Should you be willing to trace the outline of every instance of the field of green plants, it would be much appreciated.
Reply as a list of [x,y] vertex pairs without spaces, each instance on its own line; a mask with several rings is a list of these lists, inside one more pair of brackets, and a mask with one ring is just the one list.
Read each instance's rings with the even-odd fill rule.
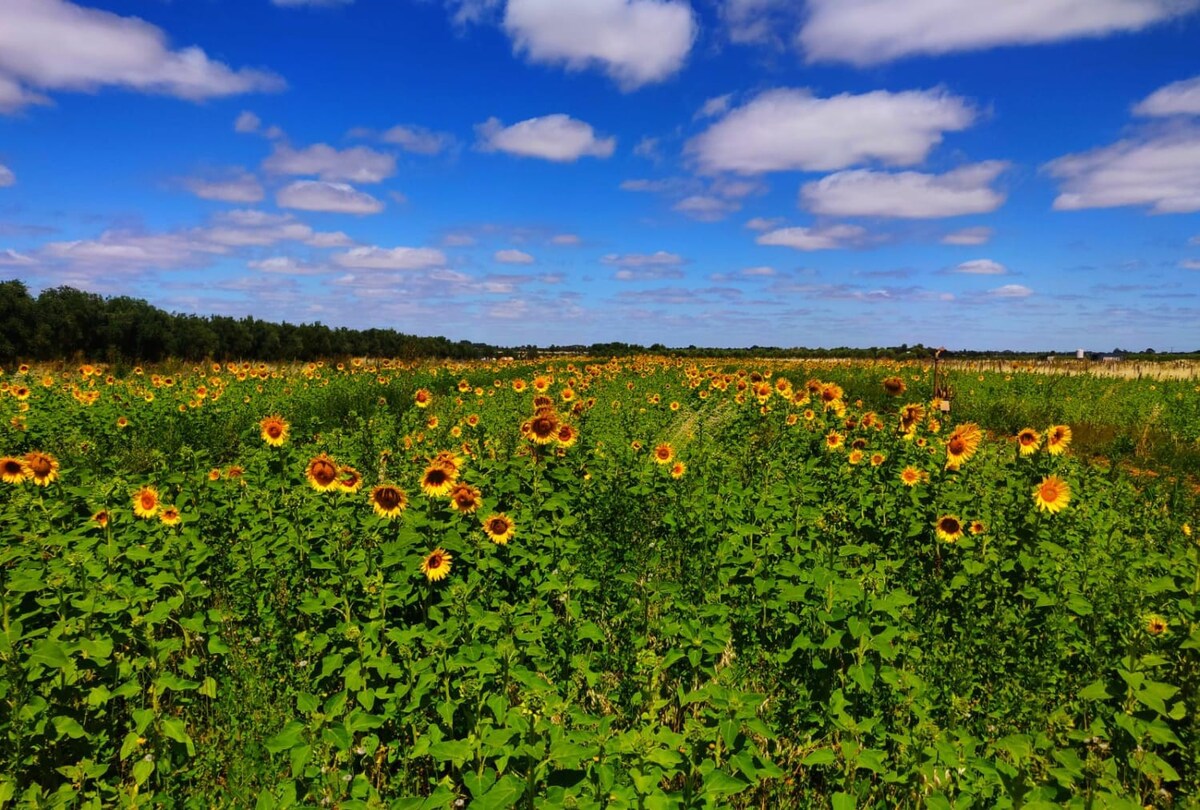
[[658,359],[557,358],[535,363],[412,364],[366,359],[306,365],[214,364],[128,368],[40,366],[4,369],[0,393],[0,807],[640,808],[1125,808],[1193,806],[1200,789],[1200,393],[1196,380],[1112,379],[955,368],[949,412],[935,398],[929,365],[885,363],[712,363]]

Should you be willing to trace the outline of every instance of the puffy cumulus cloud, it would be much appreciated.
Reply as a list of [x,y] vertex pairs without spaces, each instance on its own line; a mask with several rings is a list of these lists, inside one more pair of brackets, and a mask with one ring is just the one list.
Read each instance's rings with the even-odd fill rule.
[[493,257],[494,261],[505,264],[532,264],[535,260],[532,255],[523,251],[515,249],[504,249],[494,252]]
[[354,245],[354,240],[343,232],[339,231],[333,232],[316,232],[305,242],[311,246],[321,248],[348,247]]
[[989,185],[1007,168],[1006,162],[988,161],[962,167],[940,175],[912,172],[891,173],[869,170],[853,170],[836,173],[804,185],[800,192],[801,205],[814,213],[839,217],[868,216],[919,219],[939,218],[993,212],[1003,204],[1006,196]]
[[717,196],[700,194],[688,196],[679,201],[673,206],[673,210],[698,221],[705,222],[713,222],[720,221],[741,208],[741,204],[735,200],[725,199]]
[[386,207],[382,201],[345,183],[303,180],[294,182],[276,192],[276,204],[282,208],[362,215],[378,214]]
[[234,132],[245,134],[258,132],[262,124],[261,119],[254,112],[246,110],[240,113],[234,121]]
[[1192,78],[1175,82],[1158,89],[1134,107],[1133,111],[1135,115],[1150,117],[1160,117],[1180,115],[1200,115],[1200,75]]
[[992,289],[988,291],[988,296],[995,298],[1025,298],[1033,295],[1034,291],[1026,286],[1018,284],[1009,284],[996,288]]
[[1149,206],[1153,214],[1200,212],[1200,127],[1188,127],[1145,137],[1124,140],[1088,152],[1064,156],[1046,165],[1044,170],[1060,181],[1060,192],[1052,206],[1057,210],[1073,210],[1127,206]]
[[494,117],[476,127],[480,149],[487,152],[498,151],[524,157],[534,157],[556,162],[573,162],[584,156],[609,158],[615,150],[615,138],[598,138],[591,125],[564,114],[553,114],[547,116],[531,118],[506,127]]
[[262,167],[267,173],[285,175],[314,175],[325,181],[342,181],[356,183],[377,183],[395,174],[396,164],[394,156],[360,146],[342,150],[320,143],[301,149],[295,149],[285,144],[276,145],[272,154],[263,161]]
[[144,20],[77,5],[65,0],[4,0],[0,30],[0,110],[10,112],[46,100],[35,91],[92,91],[108,85],[141,92],[168,95],[195,101],[252,92],[283,90],[285,81],[273,73],[255,69],[236,69],[210,58],[198,46],[172,50],[163,31]]
[[931,55],[990,48],[995,46],[1044,43],[1137,30],[1190,12],[1200,6],[1200,0],[1011,0],[989,3],[972,0],[809,0],[807,17],[797,39],[809,60],[845,62],[861,66],[877,64],[912,55]]
[[6,166],[0,163],[0,188],[7,187],[14,185],[16,181],[15,174]]
[[797,250],[806,251],[831,250],[857,246],[863,243],[867,235],[866,230],[860,226],[840,224],[812,228],[806,227],[790,227],[772,230],[762,233],[756,238],[756,242],[761,245],[790,247]]
[[436,249],[421,247],[404,247],[386,248],[375,246],[363,246],[333,256],[333,262],[343,268],[371,270],[427,270],[437,268],[444,268],[447,262],[445,254]]
[[381,133],[379,137],[383,142],[395,145],[409,152],[425,155],[435,155],[449,148],[454,142],[453,136],[448,133],[438,132],[422,127],[414,125],[396,125]]
[[85,268],[102,269],[108,272],[119,270],[131,271],[151,269],[175,269],[208,263],[214,255],[227,253],[228,247],[206,239],[198,233],[140,234],[124,231],[106,231],[97,239],[52,242],[45,245],[39,251],[41,259]]
[[976,113],[965,100],[940,90],[890,92],[876,91],[855,95],[848,93],[821,99],[807,90],[782,88],[763,92],[748,103],[737,108],[687,143],[685,150],[703,172],[731,171],[743,174],[798,170],[827,172],[871,161],[898,166],[918,164],[941,139],[944,133],[966,129],[975,121]]
[[508,0],[503,24],[513,43],[514,50],[534,62],[563,65],[571,71],[599,66],[626,91],[669,78],[681,69],[697,34],[697,24],[689,3],[674,0]]
[[981,275],[1003,275],[1008,273],[1008,269],[1002,264],[990,259],[977,259],[961,263],[953,268],[953,272],[966,274]]
[[985,244],[991,239],[993,232],[991,228],[983,226],[967,228],[952,232],[945,235],[940,240],[942,244],[960,246],[976,246]]
[[264,196],[264,189],[255,176],[243,170],[236,170],[223,177],[215,178],[188,178],[184,180],[185,187],[198,197],[204,199],[246,204],[260,202]]
[[221,213],[215,216],[210,226],[188,232],[204,241],[225,247],[267,246],[286,241],[310,242],[316,235],[310,226],[299,221],[289,214],[273,214],[251,209],[240,209]]

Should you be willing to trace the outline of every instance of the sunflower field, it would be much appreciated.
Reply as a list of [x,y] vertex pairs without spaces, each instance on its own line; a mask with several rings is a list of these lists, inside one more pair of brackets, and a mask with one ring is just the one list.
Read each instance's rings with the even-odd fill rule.
[[23,366],[0,374],[0,807],[676,808],[1126,808],[1191,806],[1200,791],[1200,392],[1194,380],[1102,379],[954,369],[954,402],[935,401],[931,368],[917,363],[778,362],[747,365],[654,358],[421,365],[359,358],[334,365],[180,364],[141,368]]

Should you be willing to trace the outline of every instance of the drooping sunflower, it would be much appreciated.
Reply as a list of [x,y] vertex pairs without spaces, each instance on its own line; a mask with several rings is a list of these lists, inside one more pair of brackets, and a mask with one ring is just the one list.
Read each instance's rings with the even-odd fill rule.
[[434,582],[439,581],[447,576],[451,570],[452,555],[444,549],[439,547],[430,552],[422,561],[420,569],[429,581]]
[[560,426],[557,414],[553,410],[545,409],[538,412],[529,422],[529,437],[534,443],[542,445],[551,443],[556,440]]
[[1027,427],[1019,431],[1016,438],[1021,456],[1028,456],[1033,454],[1038,450],[1041,440],[1039,433],[1035,430]]
[[963,525],[957,517],[950,515],[944,515],[939,517],[935,525],[935,529],[937,537],[947,542],[953,543],[962,537],[964,529]]
[[424,388],[420,388],[414,394],[414,402],[418,408],[427,408],[431,403],[433,398],[431,392]]
[[25,465],[22,460],[11,456],[0,458],[0,480],[7,484],[19,484],[26,480],[28,473]]
[[515,533],[515,524],[505,513],[495,513],[483,520],[483,529],[491,541],[499,545],[505,545],[511,540]]
[[260,434],[264,442],[271,446],[278,447],[285,443],[290,429],[290,424],[277,413],[263,418],[260,422]]
[[982,438],[982,431],[976,423],[964,423],[957,426],[951,435],[946,439],[945,444],[947,456],[946,468],[954,470],[958,469],[976,453]]
[[93,514],[91,518],[91,521],[101,528],[106,528],[110,521],[110,515],[108,511],[102,509]]
[[453,507],[458,511],[465,514],[474,512],[483,504],[480,490],[465,483],[457,483],[451,491],[450,496]]
[[443,464],[431,463],[424,472],[421,483],[421,489],[428,497],[442,497],[449,493],[457,481],[457,471]]
[[163,524],[170,526],[177,525],[181,520],[181,514],[175,506],[168,506],[163,509],[160,514],[160,519]]
[[132,498],[134,513],[138,518],[150,518],[155,516],[159,509],[159,494],[155,488],[148,486],[144,486],[133,494]]
[[1071,443],[1072,439],[1072,431],[1070,427],[1066,425],[1054,425],[1047,430],[1046,439],[1046,449],[1052,455],[1058,455],[1063,453]]
[[305,476],[312,487],[318,491],[324,492],[338,488],[339,484],[338,478],[339,468],[335,461],[324,452],[309,461],[306,467]]
[[900,396],[908,389],[903,379],[897,376],[894,376],[883,379],[882,386],[885,392],[892,396]]
[[670,471],[672,478],[678,479],[683,477],[686,472],[686,464],[681,461],[677,461],[672,467]]
[[926,474],[922,471],[910,465],[904,468],[900,474],[900,479],[904,485],[911,487],[915,486],[925,480]]
[[925,407],[919,404],[908,404],[903,407],[900,412],[900,426],[902,431],[906,434],[911,435],[916,428],[925,417]]
[[58,478],[59,463],[55,457],[50,454],[39,451],[31,451],[24,456],[24,466],[31,481],[40,486],[46,486]]
[[1044,478],[1033,491],[1033,498],[1035,503],[1040,511],[1047,511],[1053,514],[1061,511],[1068,505],[1071,496],[1069,484],[1057,476],[1051,475]]
[[341,492],[354,493],[359,491],[363,485],[363,478],[361,473],[355,468],[348,466],[340,466],[338,473],[337,486]]
[[374,513],[382,517],[389,518],[397,517],[406,508],[408,501],[406,493],[396,486],[389,484],[381,484],[376,486],[371,490],[370,497]]
[[653,458],[656,463],[664,465],[670,463],[674,460],[675,454],[674,448],[668,443],[664,442],[657,445],[653,451]]

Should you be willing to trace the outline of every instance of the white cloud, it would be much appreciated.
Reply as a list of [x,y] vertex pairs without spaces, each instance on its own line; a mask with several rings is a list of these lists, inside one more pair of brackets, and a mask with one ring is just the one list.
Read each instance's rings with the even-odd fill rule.
[[757,237],[756,242],[761,245],[790,247],[797,250],[808,251],[839,249],[854,246],[861,243],[866,235],[866,230],[860,226],[846,225],[832,225],[814,228],[802,227],[789,227],[766,232]]
[[503,24],[513,42],[514,49],[534,62],[565,65],[568,70],[578,70],[599,66],[625,90],[632,90],[649,83],[662,81],[680,70],[696,36],[697,24],[689,4],[672,0],[508,0]]
[[772,267],[768,266],[757,266],[742,269],[739,274],[746,277],[772,277],[777,275],[777,271]]
[[1000,298],[1023,298],[1031,296],[1034,291],[1027,286],[1016,284],[1008,284],[988,291],[989,296]]
[[721,17],[726,26],[728,35],[731,41],[738,44],[782,44],[781,32],[791,26],[801,10],[801,5],[794,0],[726,0],[721,6]]
[[1187,213],[1200,211],[1200,128],[1186,128],[1145,138],[1123,140],[1109,146],[1082,153],[1064,156],[1046,165],[1045,170],[1060,181],[1060,193],[1052,206],[1057,210],[1074,210],[1123,206],[1149,206],[1153,213]]
[[0,82],[9,88],[0,93],[0,109],[10,112],[39,99],[34,90],[92,91],[108,85],[142,92],[168,95],[195,101],[259,91],[278,91],[285,87],[283,79],[269,72],[255,69],[235,69],[209,58],[202,49],[194,46],[172,51],[162,30],[136,17],[125,17],[107,11],[79,6],[64,0],[4,0],[0,30]]
[[1003,264],[990,259],[977,259],[964,262],[953,268],[953,272],[959,273],[979,275],[1001,275],[1009,273],[1007,269]]
[[250,111],[244,111],[239,114],[234,123],[234,130],[238,133],[253,133],[258,131],[261,126],[261,119],[254,113]]
[[663,193],[681,193],[690,188],[698,188],[699,184],[679,178],[663,178],[654,180],[641,178],[623,180],[618,187],[622,190],[632,192]]
[[553,114],[546,116],[533,118],[505,127],[500,120],[494,117],[475,127],[480,140],[479,148],[485,151],[500,151],[519,156],[534,157],[557,162],[572,162],[584,156],[603,158],[611,157],[615,149],[615,138],[597,138],[593,128],[588,124],[563,114]]
[[1200,270],[1200,260],[1190,259],[1186,260],[1182,260],[1179,264],[1180,269],[1194,270]]
[[290,214],[272,214],[256,210],[234,210],[218,213],[210,227],[189,232],[204,241],[224,247],[267,246],[283,241],[306,241],[314,238],[314,231],[307,225],[298,221]]
[[1086,37],[1097,37],[1124,31],[1137,31],[1158,22],[1189,13],[1200,5],[1196,0],[1004,0],[1000,2],[979,2],[975,0],[809,0],[807,18],[797,39],[810,61],[838,61],[863,66],[919,54],[932,55],[1009,45],[1043,43]]
[[409,152],[426,155],[435,155],[449,147],[453,142],[453,137],[447,133],[436,132],[423,127],[412,125],[396,125],[387,130],[380,135],[380,139],[385,142],[396,145]]
[[279,207],[302,210],[366,215],[380,213],[386,207],[382,201],[345,183],[301,180],[294,182],[276,192],[276,202]]
[[257,203],[265,197],[263,187],[253,175],[243,171],[237,171],[229,176],[217,179],[197,178],[189,178],[184,181],[185,186],[194,194],[204,199],[238,203]]
[[200,264],[210,260],[213,255],[226,252],[226,248],[206,240],[199,234],[187,232],[149,235],[118,231],[107,231],[95,240],[78,240],[48,243],[42,247],[40,253],[46,258],[85,267],[97,268],[138,270],[153,269],[170,269]]
[[429,248],[397,247],[391,249],[374,246],[355,248],[334,256],[333,261],[341,267],[356,269],[395,270],[420,270],[445,267],[447,258],[440,250]]
[[990,161],[965,166],[940,175],[912,172],[891,173],[868,170],[853,170],[840,172],[806,184],[800,190],[801,205],[814,213],[838,217],[869,216],[918,219],[939,218],[992,212],[1003,204],[1006,196],[989,186],[1008,166],[1002,161]]
[[601,262],[608,265],[626,268],[635,268],[657,266],[676,266],[684,264],[684,258],[678,254],[660,250],[650,254],[608,254],[601,258]]
[[24,266],[31,265],[36,263],[34,259],[24,254],[19,253],[11,249],[0,250],[0,266],[10,267],[15,266]]
[[942,244],[961,246],[976,246],[986,244],[991,238],[994,232],[988,227],[981,226],[962,229],[945,235],[941,240]]
[[816,171],[835,170],[870,161],[899,166],[919,163],[940,140],[945,132],[963,130],[975,121],[975,113],[965,100],[940,90],[891,92],[875,91],[859,95],[843,94],[828,98],[816,98],[807,89],[781,89],[765,91],[747,104],[737,108],[687,144],[686,151],[704,172],[730,171],[746,174],[795,170]]
[[582,240],[577,234],[556,234],[550,240],[551,243],[558,246],[577,246],[582,244]]
[[661,159],[661,155],[659,153],[660,139],[655,137],[645,136],[634,146],[633,153],[635,156],[642,157],[650,160],[657,161]]
[[333,232],[318,232],[313,234],[310,238],[306,240],[306,243],[314,247],[322,248],[341,247],[348,247],[354,245],[354,240],[343,232],[339,231]]
[[322,273],[329,272],[329,268],[319,265],[315,265],[297,260],[291,257],[278,256],[256,261],[247,262],[249,267],[263,272],[291,275],[317,275]]
[[296,175],[315,175],[326,181],[344,181],[356,183],[377,183],[395,174],[395,158],[391,155],[383,153],[361,146],[338,150],[326,144],[320,143],[301,149],[295,149],[285,144],[278,144],[271,155],[264,160],[262,169],[273,174]]
[[48,98],[24,88],[14,80],[0,73],[0,113],[9,114],[31,105],[47,105],[51,103]]
[[772,218],[756,217],[746,222],[745,227],[748,229],[758,231],[765,231],[773,229],[779,226],[784,220],[781,218]]
[[1180,115],[1200,115],[1200,75],[1192,78],[1175,82],[1158,89],[1134,107],[1133,113],[1140,116],[1157,117]]
[[493,259],[497,262],[507,264],[532,264],[535,260],[531,254],[515,249],[505,249],[496,251],[493,255]]
[[710,195],[691,195],[679,201],[673,206],[674,210],[698,221],[705,222],[711,222],[720,221],[741,208],[741,204],[735,201]]
[[15,174],[6,166],[0,163],[0,188],[7,187],[14,185],[16,182]]
[[725,94],[720,96],[707,99],[694,116],[694,119],[709,118],[719,117],[728,111],[733,95],[731,94]]

